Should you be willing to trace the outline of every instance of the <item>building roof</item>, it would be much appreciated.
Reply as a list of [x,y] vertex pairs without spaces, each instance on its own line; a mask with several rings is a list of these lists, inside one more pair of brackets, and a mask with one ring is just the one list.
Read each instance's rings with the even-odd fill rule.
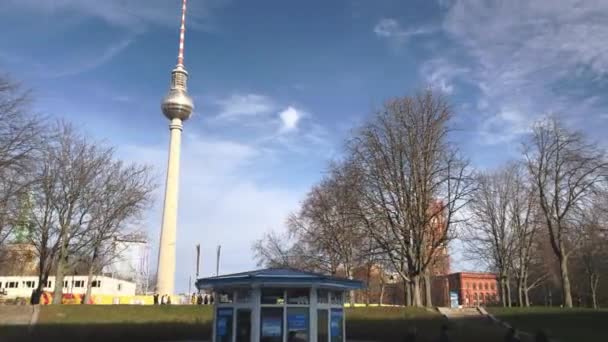
[[219,288],[239,286],[250,286],[252,285],[274,287],[298,287],[298,286],[340,289],[358,289],[363,288],[363,283],[360,281],[328,276],[322,274],[302,271],[289,268],[268,268],[247,272],[223,275],[217,277],[201,278],[197,280],[196,285],[199,289]]
[[495,273],[485,272],[458,272],[448,275],[451,276],[459,276],[465,278],[475,278],[494,279],[498,277]]

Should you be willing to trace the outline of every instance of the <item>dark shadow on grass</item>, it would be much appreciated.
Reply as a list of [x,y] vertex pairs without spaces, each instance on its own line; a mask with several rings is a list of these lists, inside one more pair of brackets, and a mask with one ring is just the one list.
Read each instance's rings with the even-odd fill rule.
[[550,338],[558,339],[561,342],[608,341],[608,310],[603,310],[599,311],[586,309],[531,308],[533,309],[489,309],[498,319],[506,322],[517,329],[534,333],[541,330],[548,334]]
[[448,334],[451,342],[499,342],[503,341],[506,329],[485,318],[463,318],[449,321],[440,316],[434,318],[420,319],[381,319],[373,320],[357,319],[347,320],[346,325],[347,340],[371,341],[386,342],[398,342],[405,341],[405,336],[415,329],[417,337],[416,342],[433,342],[438,341],[442,325],[448,325]]
[[211,341],[211,326],[209,322],[204,323],[138,323],[122,324],[118,323],[106,324],[48,324],[38,325],[30,332],[26,325],[0,326],[0,341],[75,341],[109,341],[113,342],[130,341],[167,341],[188,340]]

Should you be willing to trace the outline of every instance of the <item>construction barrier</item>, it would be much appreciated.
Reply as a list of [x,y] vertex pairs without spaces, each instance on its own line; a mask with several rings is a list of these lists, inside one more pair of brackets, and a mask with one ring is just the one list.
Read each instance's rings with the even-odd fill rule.
[[[87,304],[110,305],[154,305],[154,300],[152,295],[115,296],[111,295],[101,295],[97,294],[92,296]],[[76,294],[64,293],[62,297],[62,304],[83,304],[84,298],[84,294]],[[53,292],[43,292],[41,296],[40,304],[45,305],[52,304]],[[187,296],[171,296],[171,304],[191,304]]]

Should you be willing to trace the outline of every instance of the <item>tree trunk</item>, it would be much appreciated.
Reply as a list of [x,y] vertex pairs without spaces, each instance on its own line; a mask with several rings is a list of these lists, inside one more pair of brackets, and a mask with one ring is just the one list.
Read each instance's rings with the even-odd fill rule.
[[404,293],[404,302],[405,306],[409,306],[408,307],[412,305],[410,293],[411,293],[410,285],[408,281],[404,279],[403,281]]
[[517,286],[518,300],[518,304],[520,307],[524,307],[525,306],[524,301],[524,284],[523,276],[520,274],[517,279]]
[[524,289],[524,295],[525,307],[530,307],[529,293],[529,289],[527,287],[525,288]]
[[423,307],[422,303],[420,287],[420,277],[421,276],[417,275],[413,277],[412,278],[412,305],[416,307]]
[[503,307],[507,307],[507,290],[505,282],[505,278],[502,274],[500,277],[501,296],[502,298],[502,303]]
[[599,284],[599,275],[597,275],[593,273],[591,273],[589,277],[589,281],[592,303],[592,308],[594,309],[598,309],[597,294],[597,288]]
[[[57,268],[55,276],[55,286],[52,304],[62,304],[63,290],[64,274],[64,270],[66,262],[67,252],[67,243],[62,242],[59,255],[57,264]],[[65,242],[65,237],[63,237],[63,238]]]
[[[349,295],[350,298],[349,299],[350,307],[354,307],[355,301],[355,290],[350,290]],[[351,280],[353,279],[352,270],[349,268],[347,271],[348,279]]]
[[87,281],[87,287],[83,302],[82,304],[87,304],[91,302],[92,284],[93,275],[94,275],[95,266],[98,256],[98,250],[97,246],[93,248],[93,253],[89,267]]
[[433,305],[432,301],[431,284],[431,279],[430,272],[427,270],[424,275],[425,291],[425,303],[426,307],[432,307]]
[[562,293],[563,305],[568,308],[572,308],[573,306],[571,292],[571,288],[568,271],[568,259],[565,255],[560,258],[560,268],[562,287]]
[[382,280],[381,284],[379,300],[379,306],[381,306],[383,305],[383,301],[385,289],[385,285],[383,281]]
[[507,306],[510,307],[512,306],[511,291],[510,280],[507,276],[507,278],[505,278],[505,282],[507,298]]

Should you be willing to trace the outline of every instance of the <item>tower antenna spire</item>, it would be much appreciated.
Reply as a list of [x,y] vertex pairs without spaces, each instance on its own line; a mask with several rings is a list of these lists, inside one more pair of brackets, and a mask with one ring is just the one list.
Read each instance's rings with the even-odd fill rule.
[[178,57],[177,66],[184,66],[184,52],[185,30],[186,13],[187,9],[187,0],[182,0],[182,7],[181,24],[180,29],[179,44]]

